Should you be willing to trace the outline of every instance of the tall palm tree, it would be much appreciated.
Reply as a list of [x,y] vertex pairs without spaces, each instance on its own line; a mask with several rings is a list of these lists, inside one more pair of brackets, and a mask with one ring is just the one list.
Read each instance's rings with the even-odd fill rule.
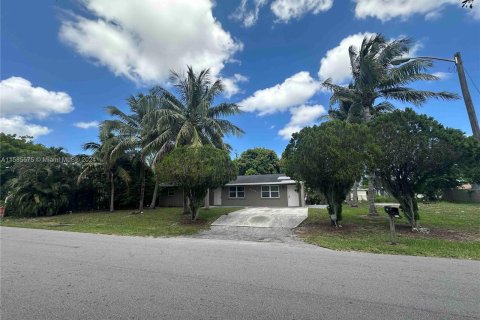
[[[395,100],[420,106],[430,98],[434,98],[447,100],[458,99],[458,95],[447,92],[436,92],[419,90],[406,86],[411,83],[420,80],[432,81],[440,78],[426,72],[433,64],[431,60],[425,59],[415,59],[399,65],[401,58],[409,52],[412,46],[412,41],[407,38],[391,41],[386,40],[382,35],[378,34],[363,38],[361,46],[358,50],[353,45],[349,49],[349,54],[352,73],[352,83],[346,87],[334,84],[328,79],[322,84],[333,92],[329,105],[340,104],[349,104],[346,120],[361,122],[368,122],[381,110],[390,110],[394,106],[387,100]],[[377,214],[374,203],[373,176],[369,174],[369,185],[368,198],[370,214]]]
[[156,115],[150,119],[155,122],[157,137],[146,146],[146,150],[164,150],[158,155],[157,159],[174,147],[186,145],[200,145],[211,144],[220,149],[230,150],[230,146],[224,142],[224,137],[229,134],[238,136],[244,133],[240,128],[223,118],[241,113],[239,106],[233,103],[223,103],[213,106],[214,99],[225,90],[221,80],[211,81],[209,69],[202,70],[196,74],[191,66],[187,66],[187,72],[186,77],[172,70],[170,80],[176,89],[179,98],[162,87],[157,87],[152,90],[161,98],[161,107],[155,111]]
[[114,212],[114,200],[115,184],[114,182],[116,175],[127,184],[130,180],[130,174],[119,164],[118,160],[122,155],[118,153],[112,155],[113,151],[119,142],[118,138],[111,132],[100,130],[100,143],[90,142],[84,144],[82,149],[93,151],[93,155],[94,161],[86,163],[82,171],[77,179],[77,183],[79,183],[89,175],[99,169],[102,170],[110,184],[110,212]]
[[140,189],[139,212],[143,212],[144,206],[145,181],[146,157],[153,152],[151,142],[156,139],[157,132],[156,127],[151,126],[155,122],[153,118],[155,115],[155,110],[159,108],[159,98],[155,95],[150,93],[146,95],[142,94],[135,96],[130,96],[127,100],[131,113],[127,114],[114,106],[107,107],[107,112],[117,119],[111,120],[105,120],[102,125],[102,130],[109,132],[113,132],[118,138],[118,142],[112,151],[110,156],[113,160],[120,154],[128,150],[133,152],[136,156],[137,160],[140,164],[140,178],[141,184]]
[[172,71],[171,76],[171,81],[177,90],[180,99],[166,90],[157,86],[156,91],[160,93],[162,97],[162,106],[158,111],[158,121],[159,131],[163,131],[160,138],[156,143],[167,141],[174,141],[175,145],[212,144],[217,148],[229,150],[230,146],[226,144],[223,140],[226,134],[240,135],[245,132],[241,129],[222,117],[230,116],[241,113],[239,106],[233,103],[221,103],[215,106],[212,106],[214,99],[224,91],[224,87],[221,80],[217,80],[212,83],[209,70],[205,69],[196,74],[190,65],[188,66],[186,77]]

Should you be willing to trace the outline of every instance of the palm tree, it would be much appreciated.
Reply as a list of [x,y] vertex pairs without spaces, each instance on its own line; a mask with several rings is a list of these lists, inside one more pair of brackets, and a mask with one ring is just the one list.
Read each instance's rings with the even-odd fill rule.
[[229,150],[230,146],[223,141],[225,135],[232,134],[237,136],[243,134],[243,130],[221,117],[230,116],[241,113],[238,105],[233,103],[221,103],[212,107],[213,100],[224,91],[224,87],[220,80],[217,80],[212,83],[209,70],[205,69],[196,74],[190,65],[187,67],[187,77],[182,76],[177,73],[172,71],[171,76],[171,81],[174,85],[180,98],[178,99],[168,91],[158,86],[155,90],[161,94],[163,100],[162,106],[158,111],[158,121],[159,131],[163,131],[161,138],[155,143],[167,141],[174,141],[175,146],[199,144],[197,145],[211,144],[218,148],[222,149]]
[[[395,100],[406,103],[412,103],[416,106],[420,106],[430,98],[435,98],[447,100],[458,99],[458,95],[447,92],[437,92],[418,90],[406,86],[411,83],[420,80],[432,81],[440,78],[426,72],[433,64],[431,60],[425,59],[417,59],[398,65],[404,55],[408,54],[412,46],[412,41],[407,38],[391,41],[387,41],[380,33],[372,36],[364,38],[358,51],[353,45],[349,49],[350,64],[352,71],[352,83],[346,87],[334,84],[328,78],[322,85],[331,90],[333,94],[330,100],[330,106],[338,104],[344,108],[340,113],[347,113],[346,121],[369,122],[377,113],[395,108],[388,100]],[[368,198],[370,214],[377,214],[374,203],[373,176],[369,174],[369,185]],[[382,101],[376,105],[377,100]],[[348,106],[348,112],[344,109]]]
[[157,159],[176,146],[191,145],[202,145],[211,144],[220,149],[230,150],[230,146],[224,142],[224,137],[229,134],[238,136],[244,133],[241,129],[223,118],[241,113],[239,106],[233,103],[221,103],[212,107],[215,98],[223,92],[224,88],[220,80],[212,82],[208,68],[196,73],[191,66],[187,66],[187,75],[183,76],[172,70],[170,79],[177,91],[179,98],[164,88],[157,87],[152,90],[162,99],[161,107],[155,111],[156,115],[150,119],[156,122],[156,131],[158,136],[147,145],[146,149],[163,151],[155,158]]
[[154,122],[155,110],[159,108],[160,101],[156,95],[150,93],[146,95],[142,94],[135,96],[130,96],[127,100],[131,113],[127,115],[122,111],[114,106],[107,107],[107,112],[118,119],[110,120],[105,120],[102,125],[102,130],[109,132],[114,132],[118,139],[117,143],[110,155],[111,159],[115,159],[120,154],[128,150],[132,151],[135,155],[140,165],[140,178],[141,184],[140,189],[139,212],[143,212],[144,206],[146,157],[152,152],[152,141],[156,140],[157,130],[152,125]]
[[94,161],[86,163],[85,166],[77,179],[77,184],[78,184],[89,175],[99,169],[103,171],[106,175],[107,179],[110,183],[110,212],[114,212],[114,194],[115,188],[114,179],[116,175],[127,184],[130,180],[130,174],[119,164],[118,160],[122,155],[118,153],[113,154],[113,151],[119,142],[118,138],[111,132],[100,130],[100,143],[90,142],[84,144],[82,149],[93,151],[93,155]]

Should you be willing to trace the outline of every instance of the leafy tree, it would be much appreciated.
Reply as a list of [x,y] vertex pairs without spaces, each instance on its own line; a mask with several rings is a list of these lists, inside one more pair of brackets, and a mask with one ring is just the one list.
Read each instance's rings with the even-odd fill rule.
[[249,149],[243,152],[239,158],[235,160],[237,166],[239,171],[239,175],[248,175],[269,174],[280,173],[280,162],[277,155],[275,151],[264,148],[252,148],[254,149]]
[[374,165],[375,173],[389,193],[395,197],[401,205],[404,212],[412,227],[416,227],[419,218],[416,194],[424,191],[427,184],[435,179],[439,179],[456,173],[458,166],[463,166],[466,159],[471,159],[473,148],[478,148],[478,142],[471,138],[467,138],[458,130],[445,128],[431,117],[416,114],[411,108],[404,111],[399,110],[377,117],[372,124],[372,130],[375,141],[381,151],[381,155],[376,157]]
[[119,158],[123,155],[113,152],[119,143],[119,139],[110,132],[101,131],[100,138],[100,143],[92,142],[85,143],[82,148],[85,150],[89,150],[93,151],[93,155],[92,159],[96,160],[85,163],[82,171],[78,177],[77,182],[78,184],[87,177],[90,176],[100,169],[107,179],[110,184],[110,212],[114,212],[115,177],[118,177],[126,183],[130,182],[130,175],[119,163]]
[[[369,122],[376,115],[394,108],[388,100],[394,100],[419,106],[431,98],[438,98],[446,100],[458,99],[458,95],[447,92],[436,92],[419,90],[406,86],[410,83],[421,80],[433,81],[440,78],[426,72],[433,64],[431,60],[425,59],[417,59],[407,60],[401,58],[410,51],[413,42],[407,38],[390,41],[379,34],[364,38],[359,49],[351,46],[349,50],[352,78],[350,85],[345,87],[333,84],[329,78],[322,84],[333,92],[330,101],[331,106],[338,103],[341,107],[336,111],[331,111],[330,115],[341,117],[353,122]],[[374,202],[374,190],[373,186],[374,176],[370,176],[368,193],[369,213],[376,214]]]
[[0,153],[0,199],[5,199],[8,191],[8,181],[15,177],[14,171],[12,169],[14,164],[13,157],[27,157],[34,156],[40,152],[46,152],[48,148],[40,144],[36,144],[31,141],[33,137],[23,136],[18,137],[15,135],[0,133],[0,146],[1,144]]
[[304,181],[307,187],[317,191],[324,195],[328,204],[328,209],[332,225],[337,225],[337,221],[342,221],[342,205],[355,180],[359,178],[370,157],[375,152],[370,142],[368,129],[363,125],[349,123],[338,121],[330,121],[317,126],[304,128],[298,133],[293,134],[291,139],[284,152],[287,174],[298,180]]
[[201,146],[179,147],[175,149],[163,158],[156,166],[157,174],[161,180],[177,186],[184,191],[188,198],[189,208],[191,214],[192,220],[196,220],[198,216],[198,211],[203,203],[209,188],[216,188],[222,186],[236,177],[236,169],[227,152],[210,145]]

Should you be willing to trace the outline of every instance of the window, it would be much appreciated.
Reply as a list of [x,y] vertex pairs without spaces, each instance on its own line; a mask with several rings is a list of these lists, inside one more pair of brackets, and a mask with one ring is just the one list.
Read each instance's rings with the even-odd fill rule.
[[231,186],[233,187],[229,187],[229,198],[244,198],[245,196],[245,191],[244,186]]
[[173,188],[168,188],[168,196],[174,196],[175,194],[175,189]]
[[262,186],[261,189],[261,197],[264,198],[280,198],[279,187],[278,185],[274,185],[270,186]]

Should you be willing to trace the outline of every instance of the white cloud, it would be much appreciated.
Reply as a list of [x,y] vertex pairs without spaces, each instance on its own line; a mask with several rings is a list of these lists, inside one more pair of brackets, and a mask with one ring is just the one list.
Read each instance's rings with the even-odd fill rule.
[[[377,18],[383,21],[387,21],[396,18],[406,19],[415,14],[423,15],[427,19],[434,19],[439,17],[446,6],[451,5],[461,9],[461,3],[457,0],[377,0],[356,0],[355,15],[358,18],[363,18],[372,17]],[[475,5],[473,9],[469,10],[469,14],[476,19],[480,19],[480,6]]]
[[296,19],[301,17],[307,13],[317,14],[324,11],[328,11],[333,5],[333,0],[274,0],[270,6],[272,11],[279,21],[283,22],[287,22],[292,19]]
[[267,0],[253,0],[254,5],[252,10],[248,8],[248,0],[242,0],[240,4],[231,16],[234,19],[242,22],[243,26],[247,28],[253,26],[257,22],[260,9],[267,3]]
[[453,73],[441,72],[436,72],[432,74],[437,77],[441,80],[447,79],[451,78],[452,74]]
[[278,133],[282,138],[287,140],[290,139],[292,134],[299,131],[303,128],[314,124],[318,120],[320,116],[326,113],[325,108],[321,105],[314,105],[310,106],[306,105],[302,105],[295,108],[290,109],[291,118],[288,124],[282,129]]
[[351,70],[349,56],[349,47],[352,46],[360,47],[361,44],[365,36],[370,36],[374,33],[366,32],[364,33],[358,33],[347,37],[342,40],[338,46],[328,50],[325,56],[321,60],[318,75],[321,80],[325,80],[331,78],[334,83],[339,83],[343,82],[351,77]]
[[20,116],[14,116],[8,118],[4,117],[0,117],[0,132],[8,134],[16,134],[19,136],[23,136],[27,135],[36,138],[42,135],[46,135],[52,131],[47,127],[34,124],[27,122],[24,117]]
[[68,113],[73,111],[72,100],[70,96],[64,92],[49,91],[40,87],[33,87],[30,81],[20,77],[11,77],[0,82],[0,98],[1,112],[2,116],[8,116],[21,115],[39,118],[45,118],[51,114],[60,113]]
[[242,110],[250,112],[257,112],[261,115],[265,115],[283,111],[306,102],[309,99],[320,89],[320,83],[311,77],[308,72],[302,71],[288,78],[282,83],[269,88],[256,91],[253,95],[240,102],[239,105],[242,106]]
[[[365,37],[369,37],[375,34],[370,32],[366,32],[364,33],[359,33],[348,36],[341,41],[339,45],[327,51],[326,55],[320,60],[320,68],[318,74],[319,78],[323,81],[331,77],[333,83],[341,84],[344,83],[351,78],[351,68],[349,54],[349,47],[353,46],[359,49],[364,38]],[[423,46],[421,42],[415,42],[408,53],[403,56],[415,57],[417,53]],[[395,39],[403,38],[406,36],[401,36]]]
[[97,121],[91,121],[89,122],[80,122],[74,123],[74,127],[75,126],[82,129],[87,129],[94,128],[99,126],[99,122]]
[[60,39],[83,56],[93,59],[97,63],[106,67],[116,75],[125,77],[140,84],[162,83],[167,80],[171,69],[181,72],[185,70],[187,64],[197,69],[210,68],[213,78],[219,78],[225,63],[232,61],[234,54],[243,48],[242,43],[233,39],[214,17],[212,12],[213,2],[209,0],[165,0],[161,1],[151,0],[139,0],[135,1],[123,0],[82,0],[92,19],[73,14],[62,19],[59,34]]
[[240,74],[234,74],[233,77],[227,78],[221,78],[222,83],[224,87],[224,95],[226,98],[230,98],[231,96],[236,94],[240,92],[241,91],[238,84],[241,83],[248,82],[248,78]]

